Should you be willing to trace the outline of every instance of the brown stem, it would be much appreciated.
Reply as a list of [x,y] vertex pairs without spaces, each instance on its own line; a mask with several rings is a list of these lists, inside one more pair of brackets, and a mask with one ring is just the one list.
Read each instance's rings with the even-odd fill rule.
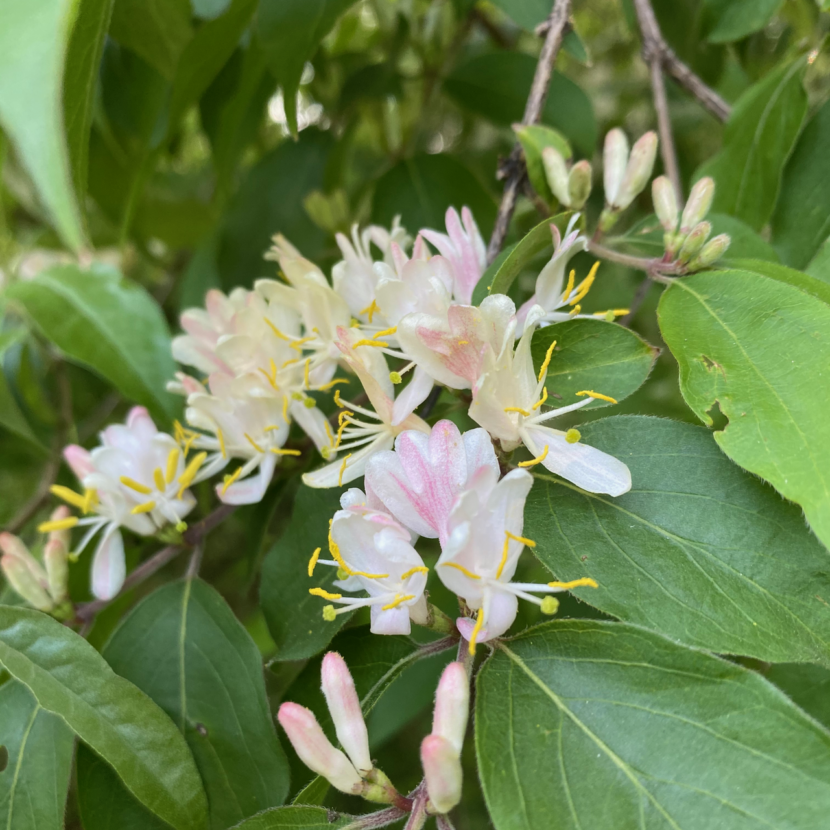
[[408,813],[396,807],[391,807],[380,811],[358,817],[352,822],[342,829],[345,830],[373,830],[377,828],[385,827],[398,821]]
[[636,314],[639,308],[645,299],[652,285],[652,280],[647,278],[642,280],[635,293],[629,305],[628,313],[619,319],[620,325],[628,326]]
[[[539,123],[547,95],[556,59],[569,24],[571,0],[555,0],[551,14],[547,22],[547,30],[522,121],[525,126]],[[488,246],[487,257],[488,264],[492,263],[502,247],[522,184],[526,174],[526,168],[522,156],[520,144],[516,143],[511,154],[511,172],[507,178],[492,235]]]
[[660,259],[639,257],[622,253],[609,248],[591,239],[586,249],[596,256],[634,269],[644,271],[650,279],[658,282],[667,283],[671,282],[671,275],[680,273],[674,263],[666,263]]
[[680,203],[683,204],[683,193],[672,129],[664,80],[659,55],[653,55],[649,61],[653,98],[657,117],[661,154],[665,173],[671,182]]

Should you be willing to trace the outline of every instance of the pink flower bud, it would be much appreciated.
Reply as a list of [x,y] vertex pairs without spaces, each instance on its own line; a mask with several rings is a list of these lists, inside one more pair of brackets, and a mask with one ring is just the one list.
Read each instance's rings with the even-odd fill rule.
[[373,767],[370,755],[367,730],[352,677],[343,658],[337,652],[329,652],[324,657],[321,671],[322,687],[335,727],[338,739],[360,775],[367,775]]
[[662,226],[667,233],[671,233],[676,230],[678,221],[678,209],[677,198],[672,184],[666,176],[660,176],[652,181],[652,198],[655,212]]
[[542,151],[542,161],[548,185],[556,198],[564,207],[570,206],[570,199],[568,181],[568,173],[565,160],[559,152],[553,147],[545,147]]
[[447,813],[460,802],[462,791],[462,769],[459,757],[450,742],[438,735],[433,734],[426,737],[421,744],[421,757],[429,798],[434,811],[441,814]]
[[655,131],[648,131],[636,142],[632,148],[625,174],[619,188],[614,205],[620,209],[626,209],[636,197],[642,192],[651,176],[657,151],[658,139]]
[[628,141],[624,132],[618,128],[614,128],[606,135],[603,156],[603,176],[606,204],[611,205],[616,205],[616,198],[625,174],[629,151]]
[[10,533],[0,533],[0,548],[3,552],[0,565],[8,582],[19,595],[37,610],[51,611],[53,603],[46,589],[47,580],[46,573],[41,566],[31,555],[22,540]]
[[708,214],[712,202],[715,189],[715,184],[712,178],[704,177],[697,181],[692,189],[682,215],[680,232],[685,235]]
[[278,718],[297,754],[306,766],[316,773],[324,777],[337,789],[348,794],[359,794],[363,787],[363,781],[345,754],[331,744],[311,711],[295,703],[287,702],[281,705],[278,714]]
[[432,734],[437,735],[448,741],[459,755],[463,745],[469,711],[469,681],[463,664],[459,662],[452,662],[444,669],[437,688],[432,729]]
[[[43,555],[49,592],[55,603],[59,604],[67,600],[68,570],[68,556],[71,533],[69,529],[50,531]],[[69,508],[62,505],[55,510],[50,517],[50,521],[58,521],[68,518],[70,514]]]

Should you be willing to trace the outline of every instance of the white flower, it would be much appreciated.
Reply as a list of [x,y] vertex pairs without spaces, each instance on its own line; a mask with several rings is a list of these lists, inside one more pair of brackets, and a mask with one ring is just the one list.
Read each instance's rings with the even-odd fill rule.
[[509,451],[523,443],[535,458],[529,462],[522,462],[521,467],[539,464],[588,491],[619,496],[631,488],[631,473],[623,462],[601,451],[581,443],[579,432],[574,429],[564,432],[545,426],[549,420],[587,405],[594,398],[614,401],[606,396],[587,390],[579,392],[585,399],[569,406],[546,410],[547,391],[545,385],[547,368],[552,357],[555,342],[551,345],[538,376],[534,372],[531,353],[531,339],[537,322],[543,311],[535,308],[530,314],[524,333],[515,350],[506,350],[500,360],[492,360],[473,389],[473,401],[469,410],[470,417],[482,426]]
[[328,605],[324,610],[324,618],[333,619],[335,615],[366,606],[371,607],[371,632],[381,634],[410,634],[411,620],[424,624],[428,616],[424,594],[428,570],[412,545],[413,535],[384,510],[382,505],[370,494],[355,488],[347,491],[341,498],[342,509],[335,514],[330,527],[329,546],[333,560],[318,560],[319,548],[308,565],[311,576],[317,563],[340,568],[348,577],[334,583],[343,590],[365,590],[369,596],[365,598],[345,596],[318,588],[311,588],[309,593],[343,605],[338,611]]

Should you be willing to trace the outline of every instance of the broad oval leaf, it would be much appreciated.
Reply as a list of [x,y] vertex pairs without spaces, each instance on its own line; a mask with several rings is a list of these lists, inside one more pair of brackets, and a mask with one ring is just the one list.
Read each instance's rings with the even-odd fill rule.
[[558,151],[564,159],[570,159],[573,155],[570,146],[567,141],[557,130],[543,125],[534,124],[532,125],[514,125],[514,130],[521,145],[525,158],[528,178],[535,191],[549,204],[555,203],[555,198],[550,188],[542,160],[542,151],[550,146]]
[[738,271],[703,273],[675,281],[662,296],[658,310],[661,333],[680,366],[681,391],[687,403],[704,423],[713,423],[708,413],[716,400],[730,424],[714,435],[719,445],[734,462],[771,482],[782,495],[800,504],[817,536],[830,546],[830,424],[825,407],[830,395],[830,306],[799,289],[761,275]]
[[[538,330],[533,334],[532,351],[534,365],[540,369],[551,343],[557,341],[547,372],[546,387],[549,395],[548,403],[556,407],[568,405],[583,400],[575,393],[585,390],[592,390],[620,401],[632,394],[647,380],[659,352],[633,331],[618,324],[601,320],[576,319],[554,324]],[[597,399],[586,408],[595,408],[612,405],[608,402]]]
[[742,39],[764,27],[782,4],[782,0],[704,0],[702,11],[703,26],[706,33],[706,40],[710,43],[727,43]]
[[599,589],[578,589],[579,598],[614,616],[652,628],[684,643],[722,653],[748,655],[767,661],[800,660],[830,664],[830,556],[806,527],[799,508],[780,499],[769,487],[728,461],[705,428],[673,421],[639,416],[617,416],[581,426],[582,441],[624,461],[632,472],[632,491],[617,499],[585,492],[544,472],[537,475],[526,506],[525,533],[538,542],[533,552],[562,581],[589,575],[599,583]]
[[113,767],[134,796],[157,815],[178,830],[201,830],[207,820],[207,805],[203,787],[190,750],[173,723],[155,703],[131,683],[115,674],[103,658],[82,638],[49,616],[26,608],[0,607],[0,661],[11,674],[27,686],[44,709],[60,716],[77,735]]
[[233,830],[338,830],[347,826],[354,821],[354,817],[344,816],[325,808],[313,806],[292,805],[266,811],[237,825]]
[[800,710],[760,676],[734,664],[680,646],[652,632],[623,624],[575,620],[546,623],[502,644],[480,672],[476,684],[476,749],[485,798],[496,830],[584,830],[588,828],[640,828],[644,830],[723,828],[746,830],[813,830],[824,825],[830,805],[830,734]]
[[76,5],[75,0],[4,0],[0,30],[0,125],[12,140],[20,157],[36,186],[41,199],[48,209],[60,234],[68,246],[77,250],[83,242],[80,216],[74,195],[62,120],[61,92],[64,56]]
[[141,601],[118,627],[102,653],[112,669],[150,696],[176,723],[191,748],[207,792],[211,829],[222,830],[264,809],[283,804],[288,791],[288,765],[270,717],[263,678],[261,656],[252,640],[218,592],[200,580],[185,580],[164,586]]
[[772,220],[773,241],[776,249],[784,262],[796,268],[805,268],[830,234],[830,189],[826,186],[830,175],[830,102],[826,102],[819,110],[805,128],[784,171],[779,199]]
[[0,775],[0,826],[16,830],[61,830],[64,826],[64,813],[71,772],[74,743],[74,736],[61,718],[43,709],[23,683],[10,680],[0,690],[0,738],[7,752],[7,765]]
[[32,280],[15,282],[5,294],[21,305],[44,335],[74,361],[90,367],[112,383],[128,399],[146,406],[165,423],[175,416],[179,403],[164,388],[176,369],[170,351],[170,334],[160,308],[154,299],[141,287],[105,270],[84,271],[76,266],[69,265],[52,268],[42,272]]
[[723,149],[700,169],[699,176],[713,176],[716,186],[712,209],[741,219],[756,230],[760,230],[770,217],[778,194],[782,171],[798,136],[807,108],[807,99],[802,82],[805,64],[803,60],[797,60],[770,73],[744,93],[734,107],[725,129]]
[[765,677],[785,692],[790,699],[824,726],[830,729],[830,669],[815,665],[799,663],[778,663],[763,672]]
[[807,293],[812,295],[826,303],[830,304],[830,284],[822,280],[800,271],[772,262],[747,259],[742,259],[731,262],[734,268],[759,274],[794,286]]

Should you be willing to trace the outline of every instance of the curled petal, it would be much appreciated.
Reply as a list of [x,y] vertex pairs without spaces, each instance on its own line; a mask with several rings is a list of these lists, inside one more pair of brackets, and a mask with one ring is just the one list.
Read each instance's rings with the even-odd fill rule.
[[[502,636],[510,627],[514,621],[518,611],[518,599],[514,594],[503,591],[498,591],[492,595],[485,623],[478,633],[477,642],[481,643]],[[464,638],[470,640],[477,620],[467,617],[463,617],[456,620],[458,628]]]
[[109,600],[118,594],[125,580],[126,570],[124,547],[122,535],[116,526],[109,526],[103,534],[93,558],[92,569],[92,592],[96,598],[103,600]]

